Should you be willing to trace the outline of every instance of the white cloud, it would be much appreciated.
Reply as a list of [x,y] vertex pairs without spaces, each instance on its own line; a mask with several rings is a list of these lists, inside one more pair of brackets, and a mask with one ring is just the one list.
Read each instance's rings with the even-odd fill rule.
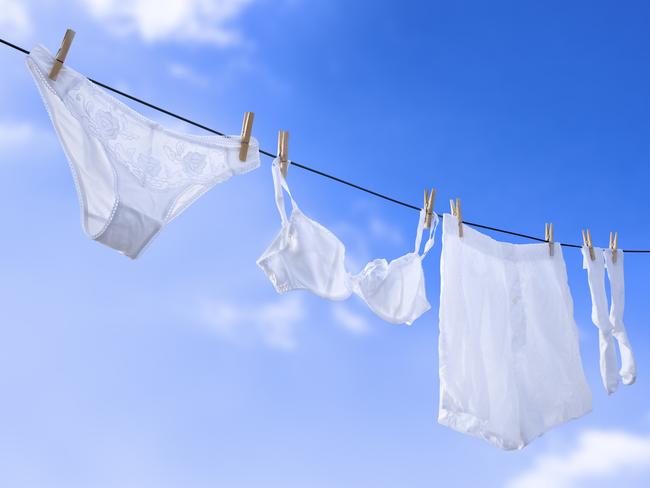
[[187,65],[179,63],[172,63],[168,65],[168,71],[170,75],[174,78],[181,80],[200,87],[204,87],[208,86],[208,79],[195,71]]
[[34,136],[36,131],[32,124],[25,122],[19,122],[11,123],[7,121],[0,121],[0,148],[20,146],[34,140]]
[[0,31],[4,37],[11,39],[24,39],[33,33],[33,25],[32,20],[24,1],[16,0],[0,0]]
[[105,24],[116,34],[123,35],[135,32],[147,42],[168,41],[168,40],[207,43],[222,47],[237,44],[241,41],[241,34],[233,23],[253,0],[134,0],[130,1],[116,0],[82,0],[93,17]]
[[29,145],[33,147],[43,147],[44,143],[50,144],[53,140],[53,133],[39,128],[28,122],[22,121],[15,121],[11,122],[7,120],[0,120],[0,151],[8,151]]
[[305,314],[302,301],[295,296],[283,298],[282,300],[264,305],[258,310],[254,312],[255,317],[265,342],[270,346],[281,349],[287,350],[294,349],[297,345],[295,337],[295,326],[304,318]]
[[586,430],[579,436],[577,444],[572,451],[562,453],[548,454],[539,457],[531,468],[510,481],[506,486],[510,488],[569,488],[591,479],[613,478],[617,474],[631,470],[650,470],[650,436],[642,436],[623,431],[609,430]]
[[297,347],[295,332],[296,327],[306,316],[302,299],[297,295],[280,297],[275,301],[261,304],[249,305],[235,304],[221,301],[205,303],[201,308],[200,320],[219,336],[235,342],[261,341],[269,347],[280,350],[289,351]]
[[334,319],[346,330],[354,334],[360,335],[368,333],[370,329],[369,325],[364,317],[352,311],[345,305],[341,303],[333,303],[331,309]]
[[400,230],[387,223],[383,220],[375,216],[371,218],[368,225],[371,233],[374,238],[396,245],[400,245],[404,242],[403,236]]

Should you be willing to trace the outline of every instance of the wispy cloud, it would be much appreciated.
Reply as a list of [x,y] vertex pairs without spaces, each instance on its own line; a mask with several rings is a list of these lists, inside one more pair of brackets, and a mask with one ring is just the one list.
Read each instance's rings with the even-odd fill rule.
[[374,238],[382,240],[394,245],[401,245],[404,241],[404,239],[401,230],[393,226],[377,216],[374,216],[370,218],[368,225],[370,232]]
[[[343,241],[346,247],[346,262],[350,271],[355,273],[361,271],[370,260],[379,257],[376,252],[377,244],[388,244],[395,247],[398,256],[412,251],[412,245],[408,245],[403,230],[396,226],[387,222],[376,214],[373,210],[362,206],[356,210],[354,216],[355,220],[362,223],[353,224],[348,221],[338,221],[328,227]],[[411,238],[415,239],[415,227]]]
[[44,130],[26,121],[16,121],[0,120],[0,151],[8,151],[30,145],[33,147],[43,147],[44,142],[49,143],[54,140],[53,132]]
[[569,488],[593,478],[612,478],[622,472],[631,470],[650,471],[650,436],[642,436],[623,431],[611,430],[587,430],[580,435],[576,445],[571,451],[567,452],[544,455],[538,458],[532,467],[507,483],[507,488]]
[[0,30],[5,37],[19,40],[24,39],[31,35],[33,31],[33,23],[27,7],[24,1],[18,0],[0,0]]
[[254,0],[135,0],[126,2],[121,0],[82,0],[93,17],[107,25],[114,34],[121,35],[136,33],[146,42],[171,41],[178,41],[206,43],[222,47],[238,44],[242,39],[241,33],[233,23]]
[[340,303],[334,303],[331,307],[332,314],[335,321],[347,331],[357,335],[362,335],[368,333],[370,329],[368,322],[363,316],[350,310],[346,304]]
[[30,124],[26,122],[16,122],[12,123],[5,121],[0,121],[0,148],[6,148],[20,146],[34,140],[35,128]]
[[225,339],[241,343],[256,342],[260,341],[268,347],[285,351],[291,351],[297,347],[296,328],[306,315],[303,302],[299,295],[291,295],[284,297],[280,297],[272,302],[251,305],[220,301],[204,303],[201,308],[200,317],[201,322],[206,325],[215,333]]
[[190,67],[181,63],[170,63],[168,66],[168,72],[172,77],[177,79],[199,87],[207,87],[209,81],[206,77],[198,73]]

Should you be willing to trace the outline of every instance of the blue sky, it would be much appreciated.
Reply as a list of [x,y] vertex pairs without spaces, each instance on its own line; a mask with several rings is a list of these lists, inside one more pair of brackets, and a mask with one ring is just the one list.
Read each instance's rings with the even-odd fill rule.
[[[0,155],[3,233],[0,242],[2,323],[0,330],[0,486],[22,487],[431,486],[557,487],[646,486],[650,477],[650,407],[647,279],[650,255],[626,255],[626,326],[638,360],[638,382],[608,398],[599,381],[597,332],[591,321],[586,277],[578,250],[565,250],[585,370],[594,398],[594,412],[544,435],[520,452],[506,452],[438,425],[437,324],[440,249],[437,244],[424,262],[431,310],[409,328],[383,323],[356,298],[334,304],[300,292],[279,297],[255,262],[279,229],[267,157],[259,170],[215,187],[168,227],[135,263],[83,236],[72,178],[21,54],[3,47],[0,51]],[[448,198],[461,196],[465,219],[543,236],[544,221],[554,221],[557,241],[580,242],[580,228],[590,227],[596,244],[606,246],[609,230],[618,230],[622,248],[650,248],[647,193],[650,121],[650,6],[640,1],[515,2],[363,2],[287,0],[39,1],[0,0],[0,36],[29,48],[39,42],[56,51],[67,26],[78,32],[67,62],[81,72],[228,133],[238,133],[244,110],[256,111],[254,132],[265,148],[274,150],[278,128],[290,130],[290,158],[420,205],[424,186],[438,188],[436,210],[446,211]],[[350,269],[357,269],[374,257],[396,258],[412,249],[418,214],[292,168],[288,180],[302,210],[334,231],[347,244]],[[173,128],[200,133],[174,120],[137,107],[143,113]]]

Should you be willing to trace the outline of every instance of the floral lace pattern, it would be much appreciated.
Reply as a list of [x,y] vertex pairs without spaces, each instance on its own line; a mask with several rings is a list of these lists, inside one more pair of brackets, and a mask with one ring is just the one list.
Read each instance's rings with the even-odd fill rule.
[[90,83],[81,82],[68,91],[63,100],[73,114],[91,134],[99,140],[111,160],[119,163],[129,170],[143,187],[160,191],[197,184],[206,185],[224,177],[229,171],[227,160],[227,147],[211,141],[202,141],[171,134],[159,125],[139,118],[111,99]]

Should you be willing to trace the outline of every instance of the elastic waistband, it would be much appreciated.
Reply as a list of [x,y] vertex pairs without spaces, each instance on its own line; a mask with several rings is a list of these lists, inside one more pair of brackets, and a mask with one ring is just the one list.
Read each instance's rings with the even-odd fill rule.
[[32,70],[35,76],[38,76],[40,82],[48,89],[61,98],[72,88],[78,85],[87,79],[75,71],[64,64],[59,73],[56,80],[49,79],[49,73],[55,61],[54,56],[42,45],[38,43],[30,52],[27,58],[30,68],[34,67],[37,71]]
[[40,45],[35,46],[27,57],[27,63],[37,82],[46,89],[53,93],[67,105],[67,97],[70,90],[87,89],[92,90],[93,96],[108,100],[112,109],[117,110],[157,130],[168,134],[173,137],[187,141],[228,150],[228,164],[234,173],[246,172],[259,166],[260,162],[259,151],[259,142],[252,136],[250,140],[248,154],[246,162],[241,162],[238,158],[241,141],[241,136],[196,135],[170,129],[153,120],[149,119],[95,85],[87,78],[67,65],[63,66],[56,80],[51,80],[48,75],[55,60],[53,56],[44,46]]
[[[491,237],[476,230],[467,225],[463,225],[463,237],[458,237],[458,222],[456,218],[450,214],[444,214],[443,219],[443,241],[446,243],[452,240],[458,240],[458,245],[470,247],[476,251],[486,255],[501,259],[513,261],[534,261],[551,259],[548,243],[522,244],[516,244],[497,241]],[[562,249],[559,243],[554,243],[554,259],[563,261]]]

